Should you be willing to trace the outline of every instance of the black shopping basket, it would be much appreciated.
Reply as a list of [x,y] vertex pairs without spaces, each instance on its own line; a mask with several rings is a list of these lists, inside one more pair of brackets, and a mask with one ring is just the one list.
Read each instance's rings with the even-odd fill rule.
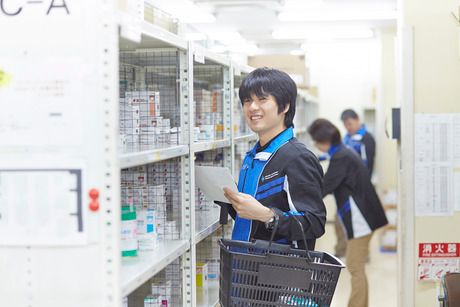
[[[273,243],[273,234],[270,241],[259,241],[251,242],[222,239],[219,241],[220,247],[220,307],[249,307],[288,306],[321,307],[330,306],[341,269],[345,267],[339,259],[325,252],[309,251],[294,248],[288,245]],[[307,246],[305,238],[303,243]]]

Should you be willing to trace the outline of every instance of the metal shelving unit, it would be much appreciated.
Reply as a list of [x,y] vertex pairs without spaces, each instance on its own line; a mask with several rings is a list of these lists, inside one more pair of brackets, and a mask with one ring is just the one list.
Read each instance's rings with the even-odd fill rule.
[[[73,87],[60,89],[56,95],[63,116],[72,115],[64,125],[41,127],[41,122],[31,125],[48,145],[38,145],[36,150],[22,149],[13,144],[0,154],[8,168],[22,169],[28,174],[37,169],[55,169],[53,176],[62,171],[78,183],[78,187],[66,187],[66,193],[76,193],[77,214],[74,207],[64,218],[79,216],[78,230],[70,229],[67,238],[48,238],[47,244],[38,244],[28,237],[17,237],[16,247],[1,243],[0,250],[4,261],[0,262],[0,271],[18,278],[7,291],[4,283],[0,290],[5,305],[58,307],[64,301],[66,306],[119,307],[124,296],[140,296],[160,274],[163,280],[174,274],[176,283],[180,283],[181,289],[178,299],[182,306],[214,306],[218,300],[218,281],[211,283],[208,293],[207,305],[201,300],[195,284],[197,253],[197,246],[223,229],[218,223],[218,215],[208,220],[209,224],[197,228],[194,169],[195,157],[218,151],[221,165],[234,170],[234,143],[255,142],[255,135],[248,133],[233,137],[234,83],[235,71],[241,76],[250,71],[249,67],[240,67],[228,59],[193,44],[159,26],[143,20],[143,10],[133,14],[119,11],[113,3],[104,1],[95,5],[86,0],[73,5],[79,7],[69,24],[51,21],[52,28],[64,47],[36,45],[30,33],[23,33],[31,41],[30,52],[46,52],[64,61],[49,62],[49,82],[67,82]],[[177,239],[162,239],[153,251],[141,251],[136,257],[122,258],[120,245],[121,217],[120,205],[132,196],[133,188],[142,189],[163,184],[165,190],[178,188],[178,195],[167,191],[164,222],[177,222]],[[138,118],[128,116],[125,105],[134,104],[130,97],[142,98],[142,91],[159,92],[162,118],[169,120],[170,128],[177,128],[175,141],[147,141],[150,137],[171,132],[150,133],[159,127],[159,114],[153,114],[149,105],[146,119],[157,126],[142,123],[143,117],[139,118],[139,127],[134,125]],[[211,94],[211,114],[217,109],[220,116],[215,138],[195,141],[196,110],[194,103],[194,90],[206,83],[206,68],[212,67],[207,89]],[[136,178],[130,180],[126,173],[139,168],[146,170],[146,186],[134,186]],[[23,86],[20,91],[7,93],[8,99],[29,101]],[[174,169],[162,182],[159,165],[168,164]],[[17,74],[33,82],[42,82],[43,76],[29,76],[19,69]],[[135,128],[139,128],[139,137],[120,138],[120,128],[132,135]],[[20,131],[12,129],[7,139],[32,140],[23,138]],[[8,35],[5,39],[14,48],[25,48]],[[132,146],[127,150],[118,146],[128,139],[139,146]],[[44,97],[38,88],[29,89],[32,97]],[[12,27],[13,19],[0,20],[1,26]],[[70,39],[68,33],[81,28],[80,36]],[[21,274],[14,270],[13,262],[26,268]],[[62,67],[70,67],[68,75],[61,76]],[[54,160],[48,159],[50,148],[56,152]],[[21,67],[24,59],[19,56],[14,65]],[[45,67],[39,63],[30,66],[39,71]],[[62,217],[63,225],[75,225]],[[213,73],[218,74],[219,87],[215,81]],[[53,138],[60,133],[66,138]],[[144,1],[135,1],[139,8]],[[204,115],[202,125],[209,119]],[[21,194],[28,190],[22,186]]]
[[239,136],[235,137],[234,136],[234,141],[237,142],[249,142],[257,140],[257,135],[253,133],[249,134]]
[[221,227],[221,226],[218,219],[211,222],[211,223],[203,229],[199,231],[195,234],[195,244],[197,244],[203,240],[204,239],[211,235]]
[[211,141],[197,142],[191,145],[191,147],[192,151],[196,153],[205,151],[218,149],[221,148],[225,148],[231,146],[231,140],[209,140]]
[[187,240],[172,240],[170,241],[166,241],[160,242],[158,247],[154,251],[141,253],[136,259],[127,259],[123,260],[121,269],[122,291],[122,295],[126,296],[141,286],[153,276],[155,275],[176,259],[183,255],[190,247],[190,242]]
[[124,169],[125,168],[143,165],[157,162],[174,158],[183,156],[188,154],[189,150],[188,146],[184,145],[176,145],[163,148],[155,149],[139,152],[126,153],[120,154],[120,168]]

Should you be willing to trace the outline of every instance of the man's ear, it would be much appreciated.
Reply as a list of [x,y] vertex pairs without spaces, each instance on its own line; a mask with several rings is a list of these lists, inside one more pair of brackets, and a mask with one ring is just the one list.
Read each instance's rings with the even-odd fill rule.
[[286,107],[282,113],[286,114],[289,110],[290,108],[290,104],[287,104]]

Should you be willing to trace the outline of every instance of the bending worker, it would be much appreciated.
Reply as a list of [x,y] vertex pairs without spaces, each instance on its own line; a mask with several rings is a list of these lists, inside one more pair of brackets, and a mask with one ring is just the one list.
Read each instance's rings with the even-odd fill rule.
[[368,171],[358,155],[352,150],[342,144],[340,132],[331,122],[325,119],[318,119],[313,122],[308,131],[319,150],[328,153],[330,157],[330,163],[323,180],[323,196],[333,193],[336,200],[338,216],[347,237],[346,265],[351,275],[352,292],[347,306],[351,307],[368,307],[368,286],[365,271],[365,266],[369,253],[369,244],[374,231],[388,223],[384,210],[368,175]]

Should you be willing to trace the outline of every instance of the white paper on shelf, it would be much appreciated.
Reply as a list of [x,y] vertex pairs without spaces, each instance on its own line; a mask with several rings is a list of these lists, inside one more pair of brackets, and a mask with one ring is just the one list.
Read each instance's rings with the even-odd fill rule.
[[79,177],[81,170],[0,170],[0,245],[76,245],[85,244],[87,235],[83,223],[82,200],[82,188]]
[[234,191],[238,192],[235,182],[228,168],[223,167],[203,166],[195,166],[195,178],[197,186],[202,190],[208,200],[213,201],[229,202],[227,198],[224,195],[223,187],[227,187]]
[[452,215],[455,209],[460,211],[460,114],[415,114],[415,148],[414,171],[415,201],[417,216],[429,216]]

